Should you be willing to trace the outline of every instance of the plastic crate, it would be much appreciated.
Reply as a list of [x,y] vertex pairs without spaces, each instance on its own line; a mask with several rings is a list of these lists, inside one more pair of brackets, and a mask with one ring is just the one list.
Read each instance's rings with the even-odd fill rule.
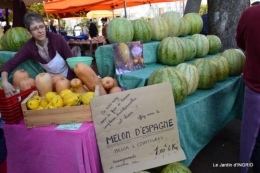
[[0,111],[2,119],[8,124],[18,123],[23,117],[22,109],[21,106],[21,102],[26,98],[35,90],[36,90],[36,87],[32,86],[30,89],[23,91],[10,97],[6,98],[3,90],[0,90]]

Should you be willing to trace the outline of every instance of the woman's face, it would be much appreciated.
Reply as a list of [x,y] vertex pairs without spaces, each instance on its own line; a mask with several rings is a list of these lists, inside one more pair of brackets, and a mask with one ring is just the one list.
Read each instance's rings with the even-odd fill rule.
[[33,37],[38,41],[44,41],[46,38],[46,28],[44,23],[42,22],[32,21],[30,24],[30,32],[32,36]]

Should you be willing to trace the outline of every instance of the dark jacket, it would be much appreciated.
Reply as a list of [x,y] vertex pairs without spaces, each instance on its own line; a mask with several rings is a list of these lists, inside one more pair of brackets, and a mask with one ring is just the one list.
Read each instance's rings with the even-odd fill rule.
[[92,22],[91,21],[89,28],[89,33],[91,37],[96,37],[98,35],[98,31],[96,25]]
[[6,140],[5,142],[4,132],[1,126],[1,121],[2,121],[0,118],[0,163],[1,163],[6,159],[7,155]]

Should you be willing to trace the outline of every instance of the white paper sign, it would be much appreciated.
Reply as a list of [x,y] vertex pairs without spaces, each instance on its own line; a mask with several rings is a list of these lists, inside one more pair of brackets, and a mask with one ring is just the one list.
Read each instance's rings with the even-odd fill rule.
[[68,124],[62,124],[56,127],[55,130],[78,130],[83,123],[72,123]]
[[159,84],[126,91],[93,98],[91,101],[91,105],[92,113],[96,135],[104,173],[130,173],[155,167],[182,160],[186,159],[185,155],[180,145],[178,129],[176,118],[175,104],[173,98],[171,84],[168,82]]

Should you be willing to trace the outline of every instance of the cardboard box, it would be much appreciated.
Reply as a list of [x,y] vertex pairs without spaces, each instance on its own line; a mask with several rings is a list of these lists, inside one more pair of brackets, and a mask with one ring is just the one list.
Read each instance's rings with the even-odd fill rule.
[[47,126],[61,124],[72,123],[87,122],[91,122],[92,120],[92,114],[90,105],[73,106],[53,109],[33,110],[28,110],[26,104],[27,101],[31,98],[36,95],[38,95],[38,91],[33,91],[21,104],[22,109],[25,123],[27,128],[30,128],[42,126]]

